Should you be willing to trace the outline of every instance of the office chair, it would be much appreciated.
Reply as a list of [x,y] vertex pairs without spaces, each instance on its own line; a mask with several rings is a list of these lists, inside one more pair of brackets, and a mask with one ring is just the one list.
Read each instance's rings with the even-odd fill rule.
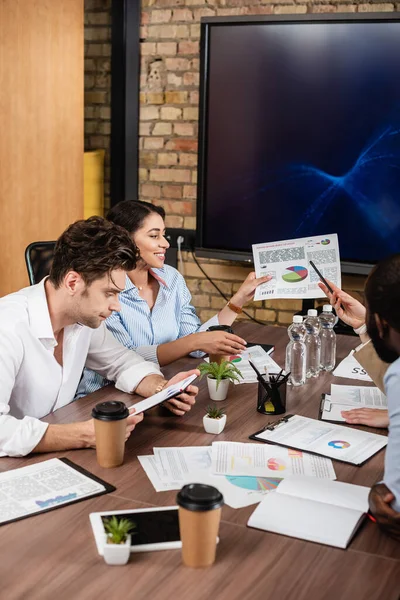
[[56,241],[46,241],[44,242],[34,242],[28,245],[25,251],[25,259],[30,283],[31,286],[37,283],[42,279],[49,274],[52,263]]

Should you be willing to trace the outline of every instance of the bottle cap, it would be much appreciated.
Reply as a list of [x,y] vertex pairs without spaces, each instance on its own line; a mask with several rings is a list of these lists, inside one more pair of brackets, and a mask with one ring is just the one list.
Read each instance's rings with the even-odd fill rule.
[[177,495],[177,504],[183,508],[192,511],[204,512],[222,507],[224,503],[223,495],[214,487],[209,485],[197,483],[184,485]]
[[293,323],[302,323],[303,321],[303,317],[300,315],[294,315],[293,318]]
[[323,305],[323,312],[332,312],[332,310],[333,310],[331,305],[329,304],[327,305]]
[[307,313],[308,316],[312,316],[313,317],[317,316],[317,314],[318,314],[316,309],[309,309]]
[[97,404],[92,410],[92,417],[99,420],[106,421],[113,421],[125,419],[129,416],[129,411],[124,402],[118,401],[109,401]]

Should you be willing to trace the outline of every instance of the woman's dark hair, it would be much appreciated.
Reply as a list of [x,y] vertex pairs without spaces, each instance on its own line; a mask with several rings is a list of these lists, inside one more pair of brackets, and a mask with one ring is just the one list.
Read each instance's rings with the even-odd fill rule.
[[396,254],[378,263],[371,272],[367,280],[365,287],[365,293],[369,314],[376,314],[383,319],[392,327],[396,330],[400,332],[400,254]]
[[126,229],[130,234],[134,234],[142,225],[147,216],[154,212],[165,220],[165,210],[161,207],[156,206],[150,203],[142,201],[134,201],[126,200],[120,202],[111,208],[107,215],[108,220]]
[[138,257],[138,252],[128,233],[124,228],[120,227],[101,217],[93,216],[86,220],[80,220],[69,226],[59,238],[56,243],[49,279],[56,288],[60,286],[63,279],[68,272],[72,270],[80,274],[87,285],[91,284],[94,280],[99,279],[117,269],[128,271],[135,269]]

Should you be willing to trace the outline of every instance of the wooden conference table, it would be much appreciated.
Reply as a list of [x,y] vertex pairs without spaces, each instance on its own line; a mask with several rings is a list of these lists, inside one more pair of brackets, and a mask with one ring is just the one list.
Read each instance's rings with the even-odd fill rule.
[[[235,510],[225,505],[223,510],[217,559],[214,566],[206,570],[194,570],[181,566],[180,550],[134,554],[126,567],[108,567],[97,553],[89,521],[89,513],[95,511],[174,505],[176,491],[156,493],[137,459],[137,455],[152,454],[154,446],[183,446],[210,445],[215,439],[248,442],[248,436],[274,418],[259,414],[256,410],[257,384],[231,386],[227,402],[227,427],[217,438],[204,432],[202,422],[205,407],[209,401],[205,380],[201,382],[197,404],[184,418],[170,416],[158,408],[148,412],[127,443],[124,465],[115,469],[102,469],[97,464],[94,450],[83,450],[32,456],[20,459],[0,458],[0,471],[24,466],[55,456],[65,456],[117,487],[116,492],[0,527],[0,598],[56,599],[127,598],[161,600],[173,598],[203,599],[302,600],[398,600],[400,590],[400,544],[381,532],[377,526],[367,519],[346,551],[247,528],[246,523],[255,506]],[[321,392],[329,392],[332,376],[324,373],[316,380],[287,392],[287,411],[317,418]],[[108,387],[57,411],[46,418],[49,423],[68,423],[89,418],[91,409],[97,402],[113,398],[132,402],[132,397]],[[368,486],[373,485],[383,474],[384,450],[359,467],[333,461],[338,480]],[[250,342],[273,343],[276,348],[273,358],[283,366],[287,334],[284,328],[264,327],[242,322],[234,330]],[[358,338],[338,336],[337,357],[341,361],[357,343]],[[186,357],[163,370],[167,376],[184,369],[194,368],[200,361]],[[358,384],[355,380],[334,379],[339,383]]]

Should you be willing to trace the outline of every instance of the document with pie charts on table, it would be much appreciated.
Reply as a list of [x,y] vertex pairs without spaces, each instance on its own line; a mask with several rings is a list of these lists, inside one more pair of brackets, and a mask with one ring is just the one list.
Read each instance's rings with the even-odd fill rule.
[[269,445],[269,446],[257,444],[233,442],[213,442],[212,446],[211,467],[211,472],[215,475],[256,476],[266,477],[275,475],[283,478],[295,475],[305,475],[319,478],[336,479],[336,475],[330,459],[295,450]]
[[361,464],[387,445],[387,436],[367,432],[352,428],[320,421],[297,415],[287,415],[278,421],[267,426],[262,430],[252,435],[251,439],[276,444],[306,451],[357,465]]
[[257,287],[254,300],[260,300],[284,298],[301,299],[325,297],[323,291],[318,287],[319,277],[310,264],[311,259],[323,276],[341,288],[341,277],[339,247],[337,234],[329,234],[304,238],[255,244],[252,246],[254,263],[257,278],[270,274],[273,278],[268,282]]

